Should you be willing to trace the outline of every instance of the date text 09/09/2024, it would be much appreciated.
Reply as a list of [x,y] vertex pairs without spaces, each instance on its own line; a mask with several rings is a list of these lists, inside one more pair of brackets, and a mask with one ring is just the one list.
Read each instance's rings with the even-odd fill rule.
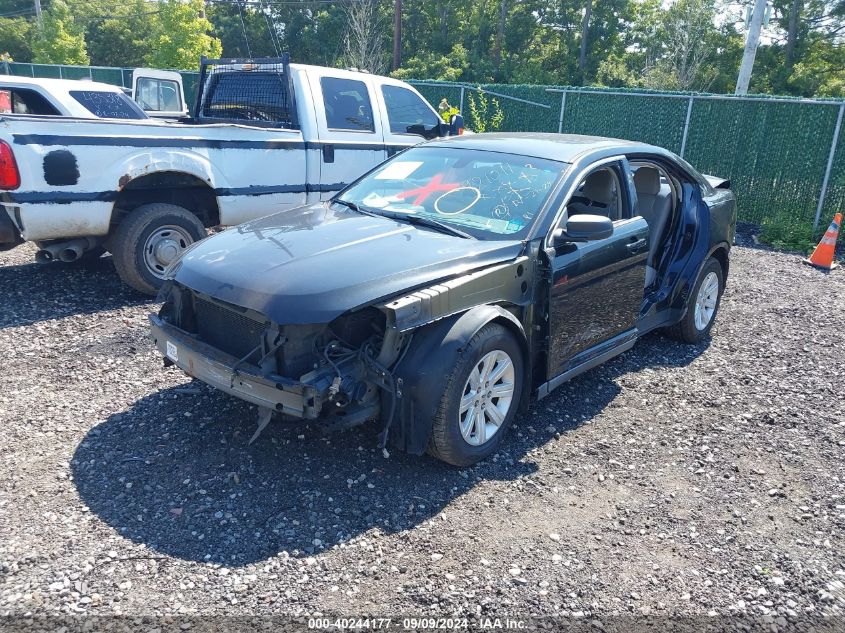
[[406,617],[402,618],[383,618],[379,617],[361,618],[348,617],[346,618],[309,618],[307,625],[309,629],[320,630],[363,630],[367,629],[380,630],[396,629],[409,630],[465,630],[469,629],[500,630],[522,630],[526,628],[526,622],[521,619],[488,617],[470,620],[465,618]]

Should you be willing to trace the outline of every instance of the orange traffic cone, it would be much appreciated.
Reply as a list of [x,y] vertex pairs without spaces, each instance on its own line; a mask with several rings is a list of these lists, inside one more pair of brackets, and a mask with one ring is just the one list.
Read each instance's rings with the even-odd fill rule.
[[834,261],[834,253],[837,239],[842,220],[842,213],[836,213],[832,222],[825,234],[811,256],[803,261],[818,268],[825,270],[831,270],[837,266]]

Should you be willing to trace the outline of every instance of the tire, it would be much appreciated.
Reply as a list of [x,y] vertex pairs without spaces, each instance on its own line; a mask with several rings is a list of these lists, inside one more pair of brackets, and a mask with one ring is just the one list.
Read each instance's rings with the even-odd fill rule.
[[108,250],[112,252],[114,264],[120,278],[131,287],[147,295],[156,295],[163,282],[163,274],[169,261],[173,261],[188,245],[207,236],[205,227],[193,213],[179,206],[163,203],[151,203],[136,208],[120,223],[109,241]]
[[[715,321],[724,289],[724,281],[722,268],[719,262],[711,256],[705,263],[687,300],[686,313],[683,319],[678,323],[665,329],[666,333],[671,337],[689,344],[697,344],[708,337]],[[708,294],[705,304],[712,307],[712,312],[706,311],[697,311],[701,292]],[[708,289],[714,289],[715,282],[715,298],[712,291],[708,293]]]
[[[497,450],[518,409],[523,384],[524,364],[522,349],[511,333],[503,325],[492,323],[483,327],[462,350],[455,365],[445,381],[445,389],[436,412],[428,448],[429,454],[440,460],[459,467],[469,466],[486,458]],[[466,412],[461,412],[461,404],[465,394],[472,400],[472,393],[467,394],[471,373],[484,368],[484,359],[490,359],[494,362],[490,369],[505,368],[505,372],[490,386],[503,385],[509,382],[512,386],[510,400],[505,408],[503,399],[498,397],[488,398],[483,395],[476,398]],[[497,427],[489,421],[494,408],[500,422]],[[483,428],[478,422],[475,412],[481,412],[484,420]],[[504,367],[505,356],[511,361],[511,371]],[[462,426],[470,431],[468,439],[462,431]],[[479,437],[479,432],[484,433],[486,437]]]

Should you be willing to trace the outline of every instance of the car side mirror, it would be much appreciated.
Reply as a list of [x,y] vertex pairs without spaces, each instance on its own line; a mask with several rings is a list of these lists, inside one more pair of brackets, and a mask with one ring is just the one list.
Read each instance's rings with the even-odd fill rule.
[[606,216],[587,214],[578,214],[569,218],[565,226],[556,230],[553,234],[555,245],[571,242],[582,242],[600,240],[611,237],[613,233],[613,222]]
[[432,127],[427,127],[423,124],[413,124],[406,127],[406,132],[412,134],[419,135],[427,140],[431,140],[440,137],[448,135],[448,128],[446,124],[442,122],[440,122]]
[[450,117],[449,126],[449,136],[455,136],[462,135],[464,131],[464,122],[463,117],[459,114],[455,114]]

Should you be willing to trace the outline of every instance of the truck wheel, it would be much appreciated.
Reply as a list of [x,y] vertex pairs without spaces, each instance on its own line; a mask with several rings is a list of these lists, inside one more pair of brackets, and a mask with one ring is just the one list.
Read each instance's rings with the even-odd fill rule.
[[480,330],[463,350],[446,381],[446,387],[435,415],[428,451],[433,457],[457,466],[469,466],[489,456],[497,450],[517,411],[521,395],[524,371],[522,350],[512,334],[500,324],[490,323]]
[[109,249],[112,253],[116,270],[123,281],[140,292],[154,296],[163,283],[165,270],[189,245],[206,237],[205,227],[193,213],[179,206],[163,203],[151,203],[136,208],[119,224],[109,242]]
[[687,343],[694,344],[698,343],[709,335],[715,320],[724,288],[723,274],[721,266],[717,260],[711,257],[705,262],[694,287],[687,301],[687,309],[684,318],[677,324],[666,329],[666,333],[673,338]]

